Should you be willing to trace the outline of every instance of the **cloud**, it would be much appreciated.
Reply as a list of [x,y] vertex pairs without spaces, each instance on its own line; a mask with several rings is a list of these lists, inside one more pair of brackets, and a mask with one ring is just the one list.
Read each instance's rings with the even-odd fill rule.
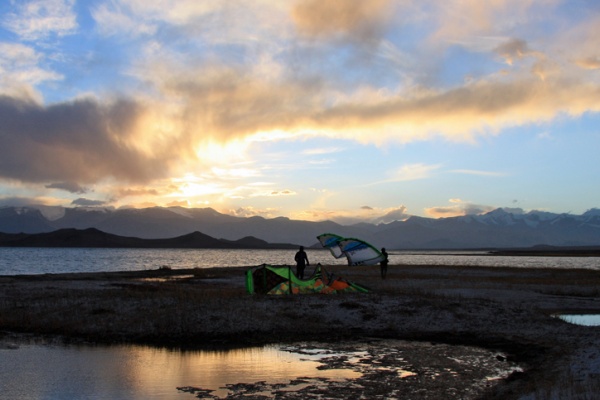
[[[319,52],[307,53],[308,58],[299,63],[291,57],[290,50],[320,45],[301,42],[282,43],[267,35],[268,29],[259,24],[253,36],[244,42],[234,41],[246,54],[242,59],[223,59],[214,51],[211,58],[191,57],[162,42],[153,41],[153,49],[132,66],[130,73],[149,85],[161,98],[162,105],[176,108],[173,117],[179,119],[173,124],[183,142],[193,145],[208,138],[222,141],[250,137],[267,137],[266,132],[277,133],[277,139],[319,135],[381,145],[391,141],[406,143],[417,140],[429,140],[439,137],[455,141],[473,141],[479,135],[499,132],[503,128],[548,121],[562,114],[578,115],[587,111],[598,111],[600,95],[595,84],[584,77],[574,79],[561,73],[541,51],[534,51],[524,38],[503,39],[487,50],[492,54],[501,54],[509,62],[528,56],[543,60],[525,71],[516,70],[508,76],[491,75],[449,88],[414,86],[383,89],[373,82],[362,80],[350,83],[336,78],[348,74],[347,64],[330,64],[329,56]],[[332,1],[303,1],[291,9],[291,18],[300,30],[314,36],[364,34],[356,25],[376,26],[393,13],[392,2]],[[160,12],[156,2],[150,2],[147,10],[142,10],[140,3],[130,1],[110,4],[121,4],[113,11],[128,15],[139,10],[143,21],[159,21],[187,29],[199,18],[215,17],[223,10],[225,20],[231,16],[232,10],[224,10],[212,3],[195,7],[192,2],[178,3],[176,8]],[[461,12],[484,17],[484,25],[507,31],[512,11],[526,22],[529,11],[540,4],[536,2],[499,1],[492,4],[468,1],[437,7],[435,12],[448,16]],[[222,44],[216,36],[191,36],[190,48],[216,48]],[[271,17],[265,10],[247,9],[248,18]],[[324,67],[309,70],[310,75],[292,73],[305,65],[319,65]],[[353,65],[359,77],[369,69],[359,64]],[[253,45],[259,39],[266,45],[260,50]],[[231,40],[225,26],[221,40]],[[493,17],[500,12],[498,20]]]
[[295,195],[298,194],[293,191],[293,190],[285,189],[287,190],[275,191],[271,191],[269,194],[269,196],[288,196]]
[[91,13],[101,34],[127,41],[130,37],[136,40],[148,38],[156,46],[166,41],[169,47],[177,47],[179,39],[184,38],[186,50],[198,44],[205,50],[207,44],[217,44],[227,46],[233,43],[239,44],[249,42],[260,43],[260,47],[269,47],[271,41],[275,38],[285,37],[287,28],[284,24],[288,22],[286,14],[289,4],[282,2],[260,1],[248,2],[233,0],[227,2],[210,0],[203,1],[189,0],[171,1],[167,7],[163,0],[117,0],[97,5],[91,8]]
[[[193,23],[202,17],[223,11],[226,7],[222,2],[209,0],[200,2],[193,0],[179,0],[171,3],[166,7],[164,0],[148,0],[144,1],[132,0],[120,0],[101,4],[92,8],[92,14],[98,24],[105,26],[111,26],[121,32],[130,31],[130,26],[147,26],[147,29],[137,30],[141,33],[151,34],[156,32],[156,25],[161,22],[166,22],[172,25],[187,25]],[[124,16],[129,17],[123,21]]]
[[[341,101],[331,106],[326,105],[324,96],[318,89],[292,84],[269,82],[234,73],[222,71],[188,79],[173,76],[170,86],[164,89],[180,99],[181,108],[165,120],[172,125],[173,143],[166,142],[161,145],[193,146],[211,138],[224,141],[247,137],[267,131],[280,130],[291,132],[303,130],[368,143],[390,141],[407,142],[439,136],[452,140],[472,140],[477,135],[507,127],[550,120],[561,113],[579,115],[586,111],[600,111],[600,93],[593,83],[566,81],[545,82],[528,80],[509,82],[478,82],[459,88],[407,97],[400,94],[372,103],[346,103]],[[146,109],[133,99],[122,99],[111,104],[102,105],[92,100],[81,100],[52,106],[44,109],[32,104],[17,105],[5,98],[0,105],[7,113],[19,109],[23,125],[29,113],[35,113],[37,118],[52,120],[50,131],[57,128],[59,113],[63,124],[84,137],[92,134],[90,130],[99,130],[100,137],[106,139],[103,145],[111,147],[115,152],[114,158],[127,154],[122,160],[144,162],[143,153],[135,153],[120,143],[123,139],[127,141],[128,130],[118,124],[129,124],[131,129],[154,111],[160,115],[166,113],[158,107]],[[116,177],[126,174],[143,175],[141,169],[131,165],[129,171],[111,171]],[[105,121],[112,130],[107,131]]]
[[79,198],[74,200],[71,202],[71,205],[88,207],[91,206],[102,206],[107,204],[107,202],[99,200],[95,200],[83,198]]
[[75,4],[75,0],[27,0],[17,3],[15,12],[8,13],[2,20],[2,25],[7,29],[19,35],[23,40],[32,41],[43,40],[54,34],[59,37],[75,33],[78,26],[76,16],[73,10]]
[[508,174],[502,172],[488,171],[476,170],[462,169],[459,169],[455,170],[451,170],[450,172],[454,173],[470,175],[482,176],[493,177],[500,177],[505,176]]
[[439,165],[428,165],[421,163],[414,164],[405,165],[399,168],[393,176],[392,179],[394,181],[401,181],[418,180],[423,179],[429,177],[431,172],[439,168]]
[[[246,187],[239,187],[233,191],[243,198],[246,197],[254,198],[259,197],[278,197],[295,196],[298,194],[294,191],[289,189],[276,190],[264,189],[254,187],[257,185],[250,185]],[[262,186],[261,184],[257,186]]]
[[257,77],[246,71],[223,66],[204,68],[204,73],[199,75],[196,71],[183,71],[177,76],[158,78],[159,91],[179,101],[182,105],[183,126],[188,127],[186,135],[193,138],[200,135],[221,140],[231,140],[265,132],[281,130],[286,132],[303,129],[310,115],[320,108],[319,101],[321,96],[317,90],[299,82],[287,81],[279,81],[270,77]]
[[137,188],[121,188],[117,190],[117,194],[121,197],[136,196],[156,196],[160,195],[160,191],[154,188],[139,187]]
[[[225,141],[250,137],[254,134],[272,130],[296,131],[300,130],[368,143],[390,141],[406,142],[440,136],[450,140],[472,140],[478,134],[497,131],[503,127],[548,121],[561,114],[579,115],[587,111],[600,111],[600,92],[592,82],[550,81],[478,82],[451,90],[425,93],[408,97],[397,94],[376,102],[327,104],[315,88],[292,84],[288,86],[235,74],[230,70],[225,73],[207,74],[200,78],[173,77],[169,88],[180,97],[178,108],[174,110],[160,102],[152,103],[133,98],[122,98],[101,102],[90,97],[46,106],[8,96],[0,97],[0,117],[4,122],[0,129],[4,144],[0,150],[0,176],[32,182],[77,182],[89,184],[108,178],[133,182],[146,182],[168,176],[177,163],[180,168],[192,160],[200,161],[203,154],[193,151],[211,139]],[[397,180],[421,179],[438,167],[419,164],[403,166],[393,178]]]
[[550,141],[554,140],[554,137],[552,133],[547,131],[543,131],[545,132],[539,132],[536,136],[537,139],[542,140],[550,140]]
[[561,114],[578,116],[587,111],[600,112],[600,92],[593,82],[560,78],[552,80],[519,79],[507,82],[483,80],[452,89],[431,92],[409,97],[400,94],[374,104],[341,103],[334,107],[322,110],[314,115],[315,128],[336,130],[337,135],[342,134],[348,139],[354,139],[364,142],[398,141],[405,143],[417,140],[431,139],[437,136],[454,141],[472,141],[477,135],[496,132],[504,128],[549,121]]
[[460,216],[471,215],[478,215],[486,213],[498,208],[494,206],[480,205],[458,199],[452,199],[449,201],[453,204],[449,206],[437,206],[424,209],[426,215],[433,218],[443,218]]
[[4,121],[0,129],[0,135],[3,144],[0,148],[0,176],[28,182],[41,182],[48,181],[93,183],[109,177],[125,181],[144,182],[167,174],[170,160],[180,157],[165,147],[154,153],[138,143],[139,125],[146,111],[142,105],[129,100],[119,99],[104,105],[93,99],[81,99],[45,107],[31,101],[26,101],[6,96],[0,96],[0,120]]
[[324,147],[320,148],[316,148],[308,149],[303,151],[302,154],[309,155],[326,155],[334,153],[336,153],[344,151],[344,148],[338,147]]
[[265,218],[273,218],[279,216],[279,210],[275,208],[269,208],[261,209],[249,206],[247,207],[241,207],[224,211],[226,213],[233,216],[240,217],[252,217],[259,216]]
[[46,188],[53,189],[58,189],[68,191],[66,192],[81,194],[85,193],[89,191],[89,189],[81,186],[78,184],[74,182],[58,182],[56,183],[52,183],[45,186]]
[[184,207],[186,208],[190,206],[189,202],[187,200],[184,200],[180,201],[173,201],[167,204],[166,206],[169,207]]
[[545,56],[542,53],[533,51],[530,49],[525,41],[521,39],[513,38],[508,41],[503,43],[496,48],[495,51],[497,53],[503,58],[507,64],[512,65],[517,60],[523,59],[524,57],[531,56],[542,58]]
[[503,32],[513,30],[517,27],[526,25],[533,19],[542,18],[552,12],[557,2],[553,0],[500,0],[484,2],[477,0],[451,0],[438,3],[430,10],[435,20],[436,29],[433,36],[436,40],[453,41],[463,41],[481,37],[497,35]]
[[[539,8],[552,3],[547,1],[510,1],[488,3],[476,1],[448,2],[437,6],[429,5],[441,19],[436,21],[441,29],[447,27],[448,15],[464,15],[470,26],[463,34],[479,38],[482,34],[501,33],[487,51],[490,55],[499,54],[510,62],[529,57],[535,65],[528,63],[523,70],[515,67],[509,75],[492,74],[448,87],[398,85],[382,88],[368,72],[369,66],[353,63],[352,74],[359,77],[349,82],[338,78],[349,74],[348,64],[338,64],[329,58],[330,52],[302,52],[307,46],[320,47],[322,42],[308,43],[299,42],[281,43],[257,33],[277,50],[274,54],[269,44],[266,52],[255,52],[251,43],[239,44],[253,56],[244,58],[244,63],[227,63],[223,60],[187,60],[189,68],[171,64],[165,60],[179,60],[179,55],[146,59],[144,64],[153,67],[139,72],[156,86],[158,92],[181,103],[186,127],[201,127],[203,133],[222,140],[245,136],[262,135],[266,132],[285,132],[290,139],[298,132],[379,144],[391,141],[406,143],[418,140],[429,140],[439,137],[455,141],[472,141],[479,135],[499,132],[503,128],[548,121],[562,114],[578,115],[587,111],[600,111],[600,96],[596,83],[585,76],[573,77],[560,61],[561,55],[552,49],[553,37],[532,49],[528,40],[516,37],[506,39],[505,32],[513,32],[515,24],[525,24]],[[394,14],[391,2],[325,1],[300,1],[291,11],[292,19],[300,30],[314,36],[363,34],[355,25],[379,25],[382,19]],[[416,67],[443,61],[426,57],[420,51],[414,55]],[[280,46],[289,46],[307,57],[299,63]],[[309,70],[310,76],[289,74],[306,65],[323,65]],[[265,58],[270,72],[265,75],[263,68]],[[438,43],[449,45],[447,41],[440,39]],[[393,75],[396,81],[404,76]]]
[[381,38],[382,34],[390,20],[390,10],[392,2],[388,0],[374,0],[366,2],[361,0],[331,0],[327,1],[315,0],[305,0],[297,3],[292,12],[292,17],[299,32],[304,35],[311,37],[339,37],[361,42],[372,42]]
[[12,43],[0,42],[0,86],[0,94],[3,94],[24,99],[37,100],[41,97],[34,88],[37,85],[51,81],[57,81],[63,78],[61,75],[49,69],[41,67],[40,64],[44,59],[44,54],[38,52],[30,46],[17,43]]
[[367,206],[363,206],[358,209],[348,210],[307,210],[294,214],[293,218],[302,220],[321,221],[329,220],[344,225],[350,225],[360,223],[370,223],[374,224],[389,223],[395,221],[403,221],[410,217],[405,206],[402,205],[397,207],[383,208]]
[[525,212],[522,208],[516,207],[504,207],[502,208],[506,213],[516,214],[521,215],[519,214],[524,214]]
[[386,212],[382,215],[371,220],[371,222],[376,224],[385,223],[390,223],[396,221],[403,221],[409,218],[411,215],[407,213],[407,207],[401,206],[397,208],[387,209],[382,211]]
[[157,30],[156,24],[147,21],[143,18],[135,18],[135,13],[125,4],[126,11],[116,3],[108,3],[106,4],[100,4],[91,10],[91,13],[96,22],[101,34],[108,36],[114,36],[122,34],[127,34],[132,36],[143,35],[153,35]]
[[576,64],[580,66],[582,68],[591,70],[600,69],[600,57],[596,56],[590,56],[585,58],[577,60],[576,59]]
[[[600,37],[600,10],[597,3],[593,5],[589,2],[588,6],[595,7],[595,11],[591,9],[587,10],[586,17],[579,20],[575,23],[565,27],[557,37],[553,38],[555,44],[556,52],[561,55],[564,61],[572,62],[577,66],[593,73],[599,68],[600,55],[598,49],[598,37]],[[577,69],[573,73],[578,74]]]
[[429,165],[422,163],[415,163],[413,164],[407,164],[400,167],[394,171],[392,171],[388,174],[388,178],[384,180],[369,183],[365,186],[371,186],[386,183],[418,180],[430,178],[433,172],[437,170],[442,166],[438,165]]

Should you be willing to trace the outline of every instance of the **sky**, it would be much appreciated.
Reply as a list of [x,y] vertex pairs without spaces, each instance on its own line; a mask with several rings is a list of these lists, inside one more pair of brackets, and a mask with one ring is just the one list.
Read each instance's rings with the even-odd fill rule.
[[437,218],[484,213],[501,207],[516,212],[542,211],[579,214],[600,205],[600,2],[594,0],[256,0],[252,1],[184,0],[7,0],[0,2],[0,206],[131,207],[211,207],[220,212],[238,216],[286,217],[300,220],[385,223],[413,216]]

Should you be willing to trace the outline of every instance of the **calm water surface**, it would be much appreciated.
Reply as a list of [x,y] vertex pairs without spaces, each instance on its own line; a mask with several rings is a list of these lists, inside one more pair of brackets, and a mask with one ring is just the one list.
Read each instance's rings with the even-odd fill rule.
[[600,314],[565,314],[563,315],[559,315],[559,319],[560,318],[567,322],[578,325],[589,326],[600,326]]
[[386,374],[391,398],[397,398],[401,392],[427,389],[431,398],[445,398],[445,390],[474,390],[485,387],[521,368],[494,351],[472,347],[393,340],[368,340],[329,344],[311,342],[217,351],[185,351],[134,345],[95,346],[89,345],[66,345],[50,339],[0,335],[0,398],[14,400],[29,399],[135,399],[246,398],[247,395],[264,398],[281,398],[281,392],[295,392],[294,398],[301,398],[300,390],[311,388],[312,398],[327,398],[327,391],[350,385],[358,390],[373,386],[374,381],[357,381],[357,378]]
[[180,387],[192,387],[213,390],[213,395],[224,397],[229,393],[225,385],[241,382],[286,382],[298,376],[311,376],[336,380],[356,378],[361,374],[347,369],[318,370],[320,355],[311,356],[282,350],[279,346],[271,346],[219,351],[181,351],[134,345],[102,346],[49,344],[45,343],[14,343],[0,340],[0,399],[194,399],[194,394],[179,390]]
[[[295,264],[294,259],[295,250],[227,250],[205,249],[123,249],[101,248],[0,248],[0,275],[76,272],[122,271],[156,269],[165,266],[175,269],[198,268],[253,266],[264,264],[281,265],[288,265]],[[344,264],[344,261],[334,259],[327,250],[308,251],[310,262],[314,264],[318,263],[327,264]]]
[[[75,272],[120,271],[154,269],[166,266],[176,269],[195,268],[255,266],[263,264],[282,265],[293,265],[294,250],[226,250],[204,249],[142,249],[46,248],[0,248],[0,275],[33,274]],[[390,265],[448,265],[491,266],[600,269],[600,257],[561,257],[491,256],[483,252],[418,252],[390,252]],[[324,265],[338,264],[343,265],[347,262],[343,259],[334,259],[327,250],[308,249],[307,253],[311,264],[320,263]]]

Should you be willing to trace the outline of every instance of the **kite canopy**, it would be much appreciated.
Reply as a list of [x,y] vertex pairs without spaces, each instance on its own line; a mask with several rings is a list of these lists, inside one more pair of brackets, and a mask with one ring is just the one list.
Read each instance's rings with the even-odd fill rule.
[[295,275],[290,266],[273,266],[264,264],[250,269],[246,273],[246,289],[251,294],[257,293],[262,294],[295,294],[318,293],[332,294],[344,292],[360,292],[365,293],[370,290],[362,286],[333,275],[329,273],[319,264],[310,278],[305,280],[301,280]]
[[373,265],[377,264],[385,259],[385,256],[376,248],[370,244],[362,240],[354,238],[344,238],[338,235],[326,233],[317,237],[320,242],[324,247],[329,249],[335,258],[339,258],[344,255],[347,257],[348,265],[354,266],[361,265]]
[[317,237],[323,247],[329,249],[332,255],[336,258],[340,258],[345,255],[339,245],[340,241],[344,239],[344,238],[338,235],[329,233],[325,233]]

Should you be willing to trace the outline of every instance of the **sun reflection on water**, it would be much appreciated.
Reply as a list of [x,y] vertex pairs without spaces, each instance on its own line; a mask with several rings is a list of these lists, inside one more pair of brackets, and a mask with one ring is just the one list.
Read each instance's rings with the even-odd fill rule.
[[68,346],[26,341],[10,343],[0,347],[3,361],[0,366],[0,380],[11,383],[5,388],[8,394],[27,392],[29,398],[67,398],[83,395],[87,398],[146,398],[159,399],[190,398],[190,392],[181,391],[177,388],[201,388],[218,397],[226,397],[230,391],[226,386],[264,382],[271,385],[292,383],[296,378],[303,377],[332,380],[342,380],[360,377],[361,373],[347,369],[319,369],[318,356],[294,353],[275,346],[271,346],[215,351],[189,351],[134,345],[99,346],[77,345]]

